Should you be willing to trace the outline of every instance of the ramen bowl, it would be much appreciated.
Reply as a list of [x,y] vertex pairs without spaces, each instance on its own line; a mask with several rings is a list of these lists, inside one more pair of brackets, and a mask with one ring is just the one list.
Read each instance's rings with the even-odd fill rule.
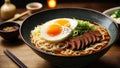
[[[97,11],[91,9],[81,8],[61,8],[57,9],[45,10],[32,15],[32,16],[29,17],[25,20],[24,21],[20,29],[20,34],[24,42],[37,54],[41,57],[43,58],[50,63],[55,65],[59,67],[69,68],[82,67],[91,63],[98,59],[105,54],[116,40],[118,36],[118,27],[116,23],[108,17]],[[80,56],[63,56],[55,55],[45,51],[41,50],[34,46],[35,45],[31,43],[31,37],[30,39],[31,30],[33,30],[36,26],[46,22],[47,21],[54,19],[56,19],[57,18],[74,18],[78,19],[87,20],[93,22],[102,26],[107,30],[110,36],[110,39],[108,43],[103,49],[99,51],[88,55]]]

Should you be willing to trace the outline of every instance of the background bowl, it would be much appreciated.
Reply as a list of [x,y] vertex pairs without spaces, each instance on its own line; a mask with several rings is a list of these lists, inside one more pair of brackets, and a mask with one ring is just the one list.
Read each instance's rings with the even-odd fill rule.
[[[1,22],[0,25],[0,36],[4,39],[10,41],[12,41],[18,39],[19,34],[19,30],[20,26],[18,23],[14,22]],[[12,29],[9,27],[14,27],[16,29],[13,31],[7,31],[9,32],[2,30],[7,27],[7,29],[11,30]]]
[[37,12],[41,10],[43,6],[42,3],[36,2],[30,2],[32,3],[28,3],[26,6],[27,10],[30,11],[30,14]]
[[[112,14],[117,10],[120,9],[120,5],[119,7],[115,7],[108,9],[103,12],[103,14],[105,14],[111,18],[114,22],[118,24],[119,28],[119,34],[120,36],[120,22],[115,21],[114,19],[109,16]],[[117,43],[119,43],[120,37],[119,37]]]
[[[27,18],[23,23],[20,29],[20,34],[25,43],[36,53],[43,58],[49,62],[60,67],[70,68],[71,67],[75,68],[76,67],[82,67],[93,62],[94,61],[98,59],[106,53],[109,49],[113,43],[114,43],[118,36],[118,27],[111,19],[104,15],[99,12],[98,12],[94,10],[82,8],[81,9],[79,8],[58,8],[60,9],[55,9],[42,11],[35,14]],[[86,20],[97,23],[98,24],[106,28],[108,31],[111,37],[111,38],[108,44],[103,50],[99,51],[99,52],[84,56],[74,56],[70,57],[60,56],[53,55],[38,49],[31,43],[30,38],[30,34],[31,30],[35,29],[33,28],[40,24],[52,19],[57,18],[63,18],[61,17],[68,18],[74,18]]]
[[[110,15],[114,13],[116,10],[120,9],[120,7],[115,7],[108,9],[103,12],[103,14],[105,14],[109,16],[110,18]],[[115,21],[120,27],[120,21],[119,23]],[[112,18],[111,17],[111,19],[112,19]]]

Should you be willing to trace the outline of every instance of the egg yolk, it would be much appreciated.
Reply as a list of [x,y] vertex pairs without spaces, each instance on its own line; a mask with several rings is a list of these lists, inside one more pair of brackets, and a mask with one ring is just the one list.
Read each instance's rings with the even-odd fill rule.
[[58,21],[54,22],[62,26],[69,27],[70,27],[70,24],[68,20],[62,19],[60,20],[56,20]]
[[50,25],[47,29],[47,32],[46,32],[49,36],[53,36],[52,37],[60,34],[62,30],[62,27],[61,26],[56,24],[54,24]]

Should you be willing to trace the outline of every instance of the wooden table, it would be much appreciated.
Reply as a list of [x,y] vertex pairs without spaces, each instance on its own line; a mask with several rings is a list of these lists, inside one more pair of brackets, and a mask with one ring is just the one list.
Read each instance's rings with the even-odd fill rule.
[[[56,67],[50,64],[46,61],[33,52],[21,39],[13,42],[9,42],[4,40],[0,37],[0,68],[19,68],[16,64],[7,57],[3,52],[3,50],[7,49],[6,48],[8,49],[20,59],[24,63],[29,67],[27,68],[59,68],[57,67]],[[98,60],[95,62],[83,68],[89,68],[87,67],[92,68],[120,68],[120,44],[118,44],[114,43],[110,50],[102,57]],[[57,8],[70,7],[80,7],[93,9],[98,11],[102,12],[107,9],[118,6],[120,5],[119,3],[90,3],[84,2],[86,3],[79,2],[81,3],[59,3],[57,4]],[[26,10],[25,8],[18,8],[17,11],[17,13],[20,13]],[[44,3],[44,6],[42,10],[48,9],[46,5]],[[2,21],[1,19],[0,21]]]

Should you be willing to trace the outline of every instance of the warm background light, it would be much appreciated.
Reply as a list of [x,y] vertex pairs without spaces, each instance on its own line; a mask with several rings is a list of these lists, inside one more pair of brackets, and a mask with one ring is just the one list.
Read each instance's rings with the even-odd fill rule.
[[47,0],[48,7],[51,8],[55,8],[56,6],[56,0]]

